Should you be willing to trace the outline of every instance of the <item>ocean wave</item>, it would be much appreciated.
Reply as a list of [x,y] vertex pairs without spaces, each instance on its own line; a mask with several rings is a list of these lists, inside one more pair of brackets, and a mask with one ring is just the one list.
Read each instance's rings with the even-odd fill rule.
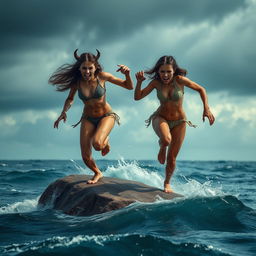
[[50,178],[62,177],[62,176],[66,174],[67,173],[55,171],[53,172],[52,173],[51,169],[32,169],[28,170],[17,170],[13,171],[3,172],[0,174],[1,180],[2,182],[15,183],[22,183],[22,184],[26,183],[30,183],[34,181],[48,180]]
[[12,204],[8,204],[10,205],[0,207],[0,215],[5,214],[16,213],[20,213],[29,212],[37,210],[37,206],[39,197],[35,198],[37,199],[27,199],[21,202],[16,202]]
[[[243,232],[246,230],[252,230],[251,225],[256,219],[254,210],[244,205],[240,200],[233,196],[218,196],[216,197],[188,198],[172,200],[173,201],[162,200],[152,203],[137,203],[115,213],[110,213],[108,216],[108,222],[118,230],[127,228],[127,223],[129,223],[131,218],[133,221],[128,228],[139,229],[143,229],[155,231],[165,232],[173,234],[178,231],[197,230],[211,230],[228,231]],[[252,220],[248,223],[245,221],[250,218]],[[104,218],[107,216],[101,216]]]
[[41,241],[32,241],[28,243],[15,244],[0,247],[2,252],[6,254],[17,253],[16,255],[22,254],[23,255],[31,255],[47,253],[59,255],[78,254],[85,253],[89,255],[102,255],[100,254],[110,255],[119,253],[124,256],[129,255],[168,255],[173,254],[178,255],[191,256],[195,255],[214,256],[231,255],[224,252],[220,249],[210,244],[195,243],[189,242],[173,242],[170,237],[157,236],[149,234],[141,234],[133,233],[131,234],[125,234],[95,235],[91,236],[85,235],[79,235],[71,237],[61,236],[57,236]]
[[65,215],[60,212],[56,212],[56,218],[62,223],[79,232],[85,231],[95,233],[99,230],[103,233],[107,233],[111,230],[115,230],[122,233],[131,232],[138,229],[142,232],[150,232],[160,234],[175,235],[181,233],[185,233],[191,230],[205,230],[231,232],[249,232],[255,229],[254,224],[256,220],[256,215],[254,210],[244,205],[240,200],[233,196],[216,196],[218,197],[184,198],[175,199],[170,201],[161,199],[152,203],[146,203],[136,202],[124,208],[88,217],[78,217]]

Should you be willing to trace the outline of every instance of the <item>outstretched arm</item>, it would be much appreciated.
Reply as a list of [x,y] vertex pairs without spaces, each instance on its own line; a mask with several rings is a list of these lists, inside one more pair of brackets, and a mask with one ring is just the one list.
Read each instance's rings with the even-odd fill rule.
[[198,91],[202,100],[204,106],[203,117],[202,116],[203,121],[205,121],[205,117],[207,117],[211,126],[214,123],[215,119],[215,118],[211,112],[210,109],[208,102],[208,100],[205,88],[187,78],[183,76],[178,76],[177,78],[177,82],[194,90]]
[[75,87],[71,88],[68,96],[66,100],[65,101],[62,112],[61,113],[57,120],[54,123],[54,128],[58,128],[59,122],[63,119],[64,122],[66,122],[67,117],[66,113],[69,109],[73,103],[74,101],[74,97],[77,90],[77,88],[73,88]]
[[109,73],[105,72],[101,72],[101,76],[104,80],[112,83],[127,89],[130,90],[134,89],[133,88],[133,83],[130,76],[130,70],[127,66],[123,65],[118,65],[119,69],[118,67],[117,72],[120,72],[125,75],[125,80],[118,78]]
[[143,81],[146,79],[143,71],[139,71],[141,72],[137,72],[136,75],[137,82],[134,94],[134,98],[135,100],[139,100],[143,98],[149,94],[155,87],[154,84],[154,80],[149,83],[145,88],[141,90],[141,86]]

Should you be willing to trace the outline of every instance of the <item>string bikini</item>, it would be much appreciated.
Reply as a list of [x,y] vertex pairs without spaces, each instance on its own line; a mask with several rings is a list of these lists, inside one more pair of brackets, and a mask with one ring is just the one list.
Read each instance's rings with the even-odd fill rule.
[[[78,88],[78,95],[79,97],[83,102],[88,101],[92,99],[98,99],[102,97],[106,94],[106,88],[100,85],[99,79],[97,77],[97,85],[94,92],[92,96],[88,97],[84,95],[82,91],[80,85]],[[118,124],[120,124],[120,117],[115,113],[111,111],[99,117],[91,117],[84,114],[86,113],[83,113],[79,121],[79,122],[74,125],[72,125],[74,129],[81,121],[83,120],[81,119],[85,119],[92,123],[96,128],[100,122],[104,117],[109,116],[113,116]]]
[[[167,96],[167,97],[163,94],[162,90],[157,89],[157,96],[160,102],[163,103],[170,101],[175,102],[177,102],[184,97],[184,92],[181,87],[177,85],[176,79],[174,79],[173,84],[173,89],[172,94]],[[185,119],[181,119],[179,120],[166,120],[166,121],[168,124],[170,130],[176,126],[180,125],[181,123],[185,122],[191,127],[196,127],[196,125],[194,125],[189,121]],[[159,111],[160,107],[145,121],[147,127],[149,126],[154,118],[159,115]]]

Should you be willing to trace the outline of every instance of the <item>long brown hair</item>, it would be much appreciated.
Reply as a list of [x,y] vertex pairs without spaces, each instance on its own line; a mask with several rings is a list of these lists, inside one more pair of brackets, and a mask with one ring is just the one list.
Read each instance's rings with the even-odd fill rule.
[[76,60],[77,61],[73,64],[65,64],[59,67],[50,77],[48,82],[53,85],[57,86],[57,91],[64,91],[76,86],[77,86],[78,82],[81,78],[81,74],[79,70],[81,64],[85,61],[93,62],[96,68],[95,74],[93,75],[97,76],[102,70],[102,66],[99,64],[98,60],[100,56],[100,53],[97,49],[97,55],[95,55],[91,53],[83,53],[79,56],[77,53],[78,49],[77,48],[74,52],[74,56]]
[[159,71],[160,66],[167,64],[173,65],[172,66],[174,70],[174,76],[180,75],[185,76],[186,76],[187,72],[188,71],[184,69],[179,67],[174,57],[172,56],[165,56],[167,55],[160,57],[159,59],[154,66],[154,67],[144,72],[149,76],[150,79],[154,80],[154,79],[158,80],[160,79],[158,71]]

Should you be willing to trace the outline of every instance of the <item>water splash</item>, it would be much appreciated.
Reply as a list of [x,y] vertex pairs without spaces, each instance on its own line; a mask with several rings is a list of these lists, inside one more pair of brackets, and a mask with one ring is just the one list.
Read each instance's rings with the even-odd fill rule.
[[158,188],[162,187],[163,181],[163,179],[160,174],[156,171],[150,171],[146,169],[139,166],[138,162],[134,161],[130,162],[125,161],[122,157],[119,161],[118,159],[118,165],[116,166],[108,166],[106,170],[105,172],[104,170],[104,175],[107,176],[124,179],[129,180],[137,181],[151,186],[158,187]]
[[[164,171],[160,171],[156,166],[155,170],[145,168],[140,166],[139,162],[135,161],[128,161],[121,157],[118,161],[117,165],[113,165],[107,166],[106,170],[103,172],[104,176],[118,178],[127,180],[131,180],[144,183],[144,184],[162,189],[164,181]],[[197,180],[185,177],[184,175],[174,175],[172,179],[171,184],[175,192],[183,195],[187,198],[204,197],[208,197],[221,196],[226,195],[223,191],[220,183],[218,187],[210,181],[202,182],[202,183]],[[72,162],[79,173],[83,174],[87,174],[91,175],[91,171],[90,173],[89,170],[82,167],[72,159],[70,161]]]
[[215,185],[214,186],[212,181],[208,181],[201,183],[198,181],[194,179],[189,179],[182,175],[179,176],[181,177],[183,181],[179,180],[181,179],[174,180],[174,183],[175,191],[182,194],[183,195],[188,198],[203,197],[209,197],[222,196],[227,195],[223,192],[221,184],[217,188]]
[[0,214],[18,213],[21,213],[35,211],[37,210],[37,206],[39,197],[35,198],[37,199],[27,199],[21,202],[16,202],[12,204],[5,206],[0,207]]

